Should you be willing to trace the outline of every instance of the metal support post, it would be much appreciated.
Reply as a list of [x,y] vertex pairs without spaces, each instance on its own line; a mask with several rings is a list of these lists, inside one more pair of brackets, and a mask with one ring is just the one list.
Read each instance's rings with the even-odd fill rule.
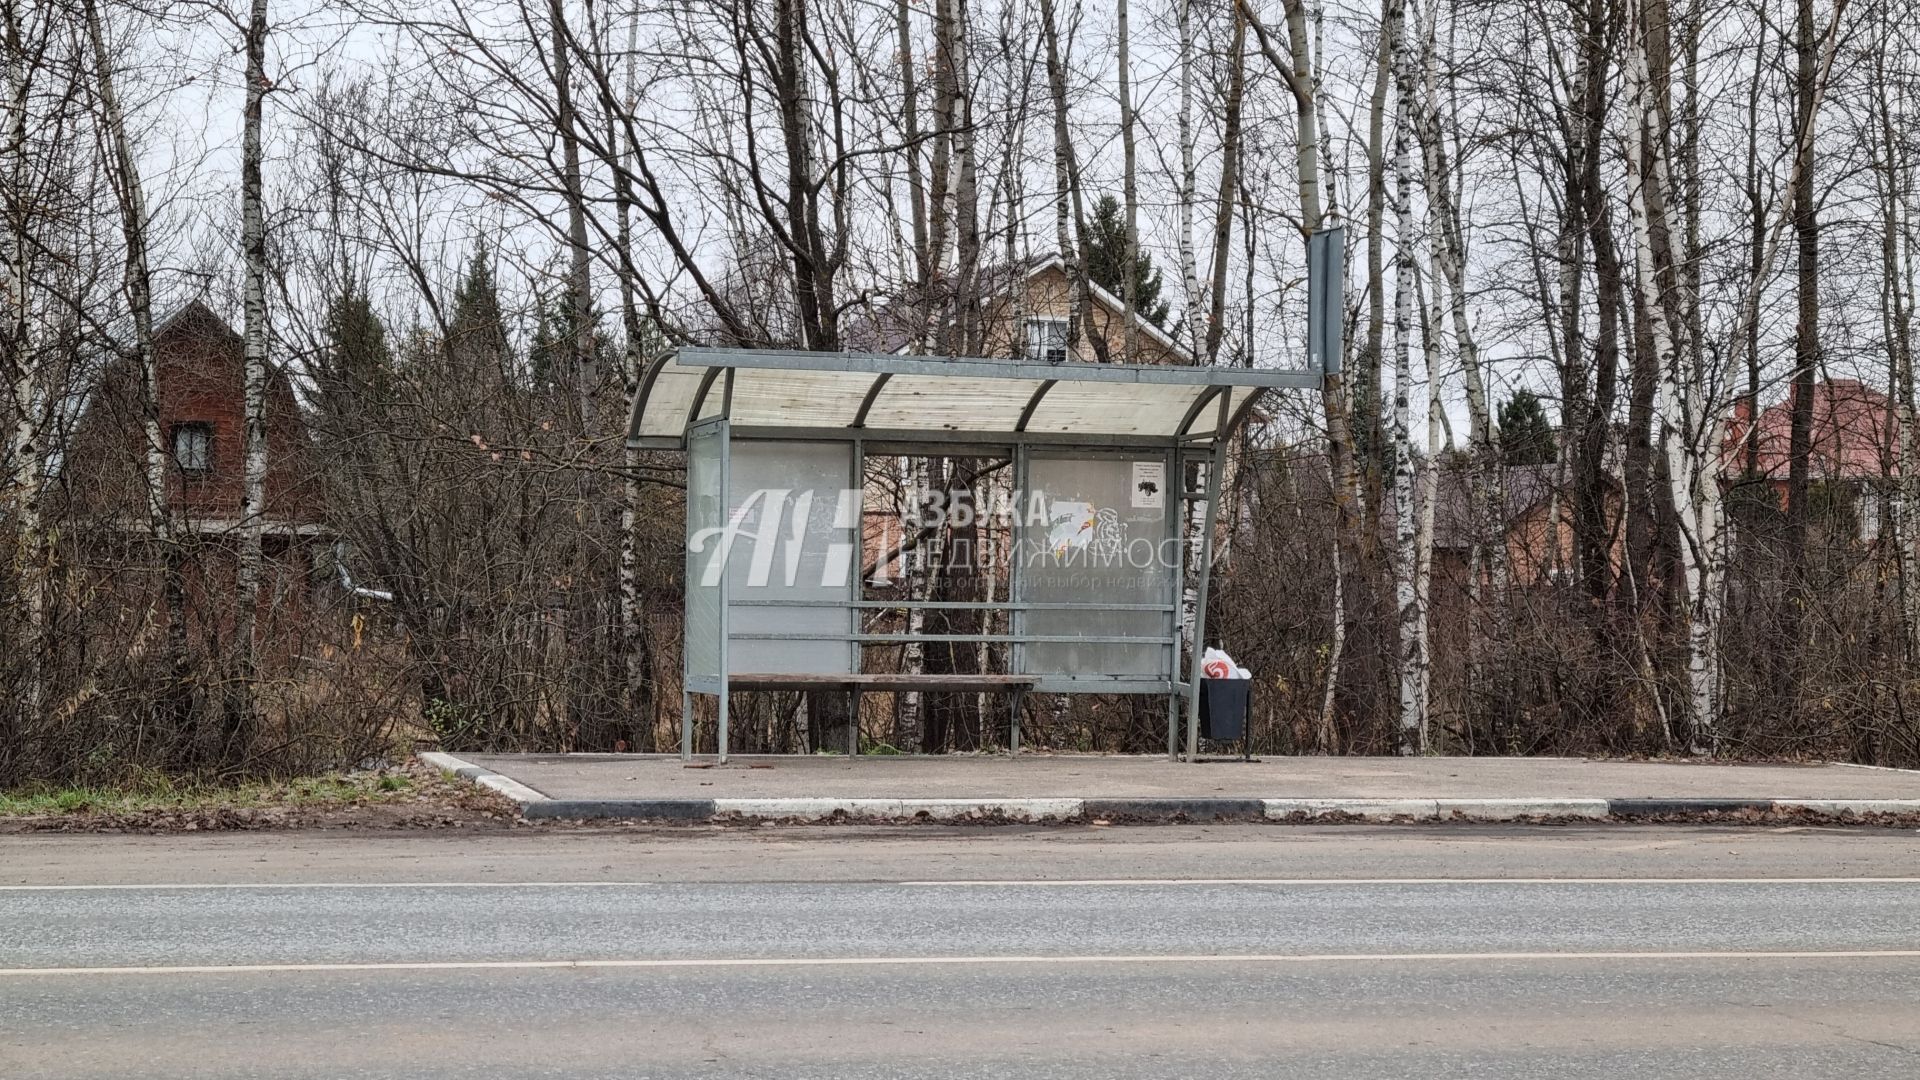
[[[717,723],[716,742],[718,763],[724,765],[728,758],[730,713],[729,692],[731,617],[732,546],[730,533],[722,538],[724,564],[719,580],[718,687]],[[730,423],[722,423],[719,437],[723,439],[720,472],[720,505],[725,526],[730,529],[733,525],[733,509],[731,503],[731,436]],[[733,373],[730,368],[726,385],[730,394]]]
[[1190,649],[1190,672],[1187,717],[1186,756],[1188,763],[1196,762],[1199,719],[1199,692],[1206,638],[1205,633],[1214,539],[1214,530],[1220,487],[1220,476],[1225,460],[1224,433],[1227,429],[1227,395],[1221,397],[1220,415],[1207,466],[1206,498],[1201,541],[1193,640]]
[[680,754],[683,760],[690,760],[692,755],[694,718],[693,695],[691,691],[683,690]]

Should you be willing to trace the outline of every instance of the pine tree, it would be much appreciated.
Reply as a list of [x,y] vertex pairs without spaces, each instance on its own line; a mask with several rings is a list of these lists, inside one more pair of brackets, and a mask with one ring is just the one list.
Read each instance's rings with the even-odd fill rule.
[[572,335],[570,326],[571,316],[564,299],[550,300],[542,296],[537,302],[537,317],[528,350],[528,360],[534,385],[545,389],[554,385],[571,364]]
[[383,403],[392,397],[393,358],[386,331],[364,288],[349,280],[340,295],[330,303],[325,330],[326,348],[322,355],[316,379],[323,401],[349,394]]
[[1499,438],[1502,458],[1507,465],[1535,465],[1555,462],[1557,455],[1555,430],[1536,394],[1522,388],[1498,408]]
[[[541,389],[554,389],[572,385],[575,375],[573,311],[563,294],[537,300],[537,318],[528,345],[527,357],[533,385]],[[618,371],[616,344],[602,329],[600,312],[594,311],[590,318],[594,352],[597,359],[596,369],[602,373]],[[651,326],[650,322],[643,320],[643,327]]]
[[400,392],[399,377],[386,329],[363,288],[350,279],[328,306],[323,345],[315,358],[310,426],[319,448],[330,460],[319,482],[324,486],[344,485],[349,489],[380,483],[379,474],[385,458],[383,440],[393,432],[395,411]]
[[453,313],[449,322],[449,352],[453,358],[477,363],[491,361],[505,374],[508,352],[508,340],[491,263],[485,246],[476,248],[469,261],[467,273],[455,292]]
[[[1125,223],[1120,204],[1112,195],[1100,197],[1089,225],[1088,272],[1093,282],[1115,296],[1123,296],[1127,241]],[[1170,303],[1160,299],[1163,275],[1154,266],[1150,255],[1142,251],[1135,262],[1133,273],[1138,310],[1142,317],[1154,325],[1163,328],[1170,311]]]

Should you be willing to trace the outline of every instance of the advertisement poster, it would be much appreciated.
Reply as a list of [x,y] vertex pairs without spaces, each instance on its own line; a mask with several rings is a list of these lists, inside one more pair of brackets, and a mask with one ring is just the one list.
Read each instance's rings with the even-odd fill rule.
[[1131,473],[1131,506],[1136,509],[1163,509],[1165,504],[1165,463],[1161,461],[1133,461]]

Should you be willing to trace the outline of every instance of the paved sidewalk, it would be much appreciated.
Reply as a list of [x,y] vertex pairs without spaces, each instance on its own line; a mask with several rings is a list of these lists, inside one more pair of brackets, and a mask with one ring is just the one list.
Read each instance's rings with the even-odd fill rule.
[[1382,758],[1308,757],[1173,763],[1161,757],[1028,754],[1020,757],[923,757],[743,756],[725,764],[652,755],[433,755],[431,760],[519,800],[528,818],[948,818],[991,816],[1038,820],[1107,817],[1161,819],[1362,817],[1372,819],[1475,819],[1639,817],[1745,811],[1839,817],[1920,813],[1920,773],[1829,764],[1725,764],[1705,762],[1593,761],[1569,758]]

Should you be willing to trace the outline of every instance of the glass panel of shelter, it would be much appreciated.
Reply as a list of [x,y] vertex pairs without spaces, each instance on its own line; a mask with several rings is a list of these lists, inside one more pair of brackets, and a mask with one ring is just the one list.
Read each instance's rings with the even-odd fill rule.
[[[689,541],[731,522],[740,533],[717,580],[690,550],[687,577],[688,689],[701,690],[718,671],[811,674],[900,671],[1029,674],[1056,692],[1170,693],[1178,682],[1183,485],[1174,448],[968,447],[968,458],[915,446],[742,438],[720,420],[697,425],[689,437]],[[927,572],[936,564],[959,571],[958,581]],[[725,482],[728,511],[722,515],[717,484]],[[756,554],[762,532],[775,543]],[[858,475],[860,491],[844,489]],[[756,515],[777,515],[772,527]],[[920,648],[917,666],[906,654]]]

